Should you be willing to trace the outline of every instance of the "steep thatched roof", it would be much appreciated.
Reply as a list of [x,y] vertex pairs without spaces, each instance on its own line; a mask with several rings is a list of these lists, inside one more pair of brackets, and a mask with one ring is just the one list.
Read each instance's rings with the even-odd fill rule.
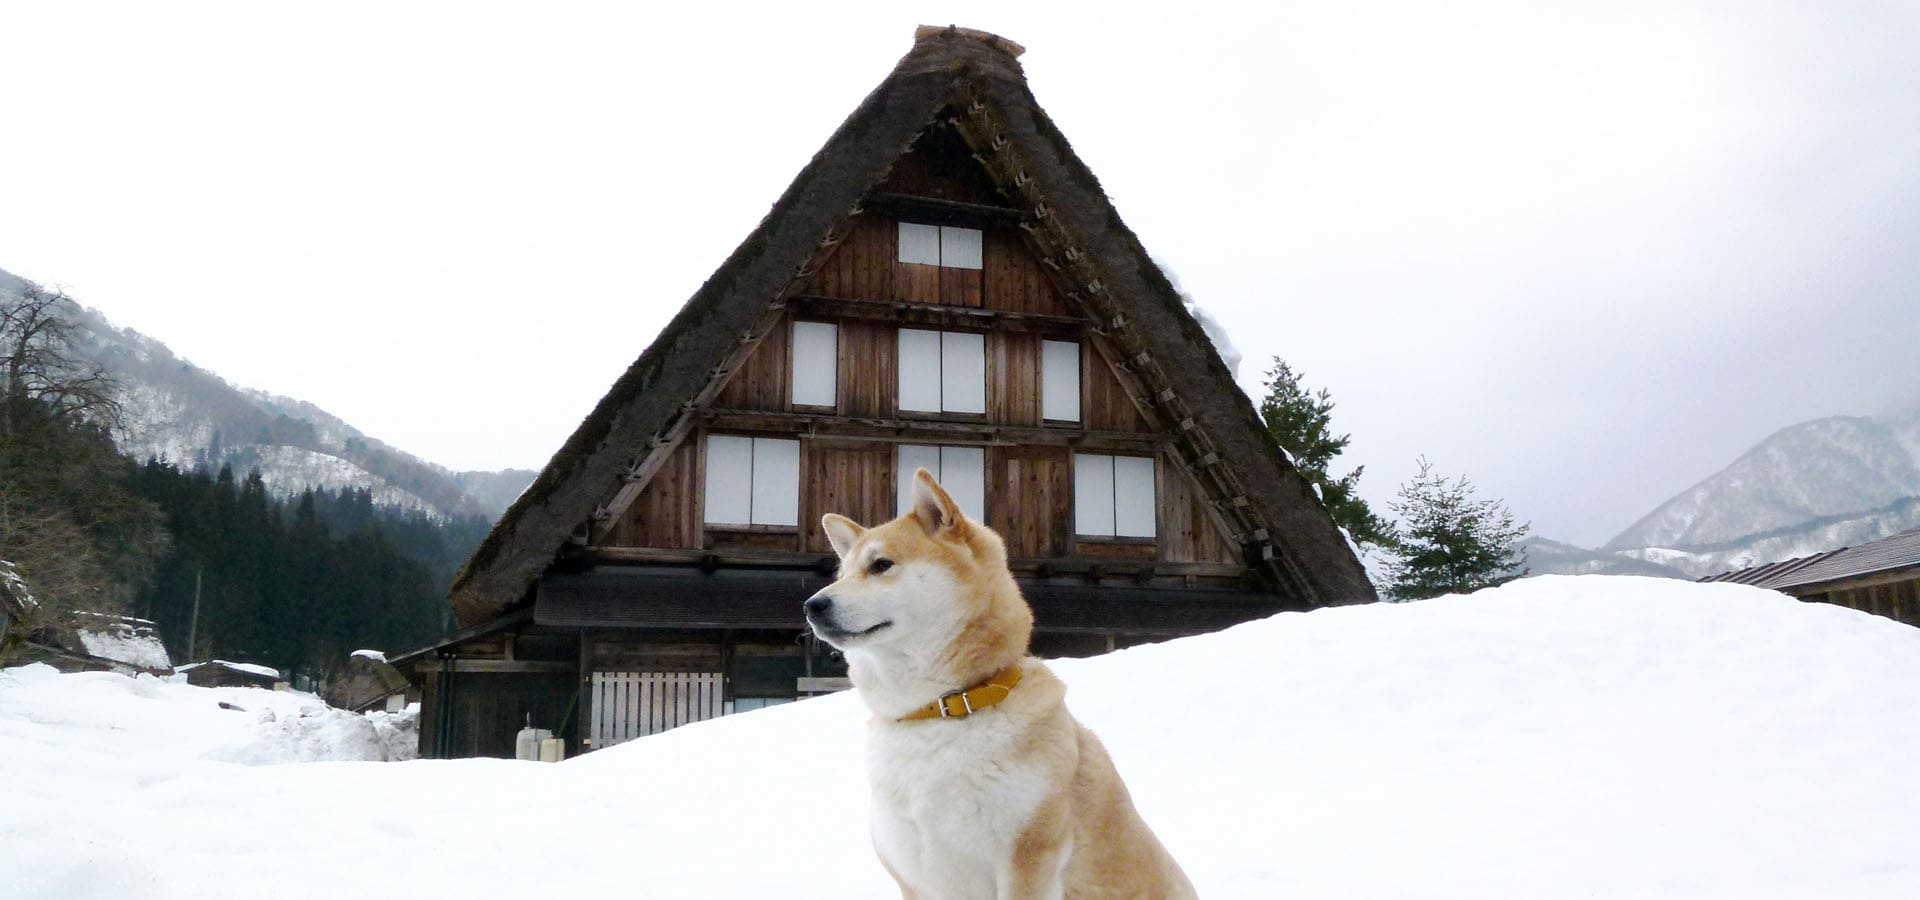
[[1120,345],[1165,372],[1179,373],[1179,404],[1168,419],[1208,438],[1221,468],[1244,490],[1234,501],[1235,513],[1262,525],[1248,532],[1271,549],[1276,591],[1305,606],[1374,600],[1366,575],[1304,480],[1286,461],[1178,294],[1115,211],[1097,182],[1031,95],[1018,60],[1020,45],[989,34],[957,28],[920,28],[911,51],[838,129],[756,228],[629,368],[484,541],[455,581],[451,598],[459,621],[473,624],[516,605],[596,507],[616,491],[633,456],[671,425],[777,297],[794,285],[821,243],[842,223],[942,109],[968,110],[975,130],[989,122],[993,133],[981,151],[1013,174],[1016,190],[1058,248],[1087,295],[1069,292],[1096,314]]

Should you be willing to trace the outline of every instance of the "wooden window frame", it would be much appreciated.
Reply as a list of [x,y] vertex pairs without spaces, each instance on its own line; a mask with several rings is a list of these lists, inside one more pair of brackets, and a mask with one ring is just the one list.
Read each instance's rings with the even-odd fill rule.
[[[790,324],[788,339],[788,404],[790,409],[801,411],[828,412],[837,410],[840,397],[839,358],[840,326],[835,322],[796,318]],[[800,382],[801,355],[799,334],[803,325],[824,327],[831,330],[832,342],[827,358],[827,363],[833,370],[831,377],[831,399],[824,404],[800,402],[797,398]]]
[[[738,533],[798,534],[800,507],[803,499],[800,481],[805,467],[802,457],[802,442],[796,437],[722,433],[709,432],[703,436],[701,473],[702,485],[701,519],[703,529],[709,531]],[[715,438],[747,440],[749,449],[747,479],[748,522],[711,522],[712,511],[709,499],[714,472],[711,464],[712,442]],[[758,498],[754,486],[758,473],[759,446],[763,443],[793,444],[793,466],[794,523],[754,522]]]
[[[895,408],[902,418],[945,420],[964,422],[985,422],[987,418],[987,404],[989,368],[986,332],[946,329],[898,328],[895,332],[896,365],[895,370]],[[901,357],[901,336],[907,332],[936,335],[937,355],[935,364],[939,410],[909,409],[902,399],[905,392],[900,389],[907,377],[907,367]],[[949,335],[967,335],[979,338],[979,381],[978,392],[980,409],[976,411],[947,409],[947,352]]]
[[[1143,456],[1121,453],[1084,453],[1075,451],[1072,455],[1073,519],[1076,542],[1139,545],[1158,544],[1162,524],[1158,520],[1160,492],[1158,461],[1155,456]],[[1120,512],[1120,474],[1116,463],[1118,459],[1144,460],[1152,477],[1150,520],[1153,534],[1119,534]],[[1081,469],[1091,457],[1107,460],[1108,492],[1108,505],[1112,507],[1112,530],[1107,532],[1084,532],[1080,530],[1081,484]]]

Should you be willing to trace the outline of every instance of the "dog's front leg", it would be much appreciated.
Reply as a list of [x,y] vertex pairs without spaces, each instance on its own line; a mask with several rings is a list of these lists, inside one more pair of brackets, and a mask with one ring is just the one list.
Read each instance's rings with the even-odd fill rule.
[[911,887],[907,883],[883,857],[881,861],[883,867],[894,880],[901,894],[902,900],[919,900],[920,894]]
[[998,875],[997,893],[999,900],[1063,900],[1065,870],[1072,851],[1072,841],[1066,796],[1062,794],[1043,804],[1017,839],[1009,864]]

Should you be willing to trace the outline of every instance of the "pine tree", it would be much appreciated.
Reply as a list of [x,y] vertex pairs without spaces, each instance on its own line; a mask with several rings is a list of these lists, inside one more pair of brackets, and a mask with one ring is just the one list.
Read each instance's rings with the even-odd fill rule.
[[1388,563],[1390,595],[1397,600],[1414,600],[1494,586],[1525,574],[1524,559],[1516,543],[1527,534],[1530,525],[1518,523],[1499,499],[1476,500],[1473,485],[1462,476],[1451,481],[1433,472],[1432,464],[1422,456],[1416,476],[1400,487],[1397,501],[1389,505],[1402,520],[1398,535],[1398,559]]
[[1264,384],[1268,390],[1259,410],[1269,432],[1290,455],[1297,470],[1317,488],[1330,517],[1358,543],[1392,550],[1395,540],[1393,524],[1377,516],[1356,491],[1364,465],[1336,478],[1328,469],[1350,442],[1350,434],[1334,435],[1330,425],[1334,404],[1326,388],[1312,394],[1302,385],[1301,376],[1277,356]]

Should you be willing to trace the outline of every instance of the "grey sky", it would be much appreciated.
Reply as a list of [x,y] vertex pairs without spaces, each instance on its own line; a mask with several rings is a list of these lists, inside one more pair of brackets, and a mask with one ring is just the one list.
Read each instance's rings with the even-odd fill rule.
[[916,23],[960,22],[1021,40],[1033,89],[1149,248],[1232,333],[1249,391],[1276,353],[1332,392],[1368,497],[1383,502],[1424,452],[1443,472],[1466,474],[1549,536],[1597,544],[1783,424],[1824,414],[1876,413],[1920,399],[1920,256],[1920,7],[1902,3],[1274,4],[1249,9],[1160,3],[1152,15],[973,2],[786,5],[659,13],[632,5],[329,5],[47,4],[0,7],[0,103],[12,125],[0,152],[0,267],[54,285],[234,382],[311,400],[381,439],[453,468],[538,467],[902,52]]

